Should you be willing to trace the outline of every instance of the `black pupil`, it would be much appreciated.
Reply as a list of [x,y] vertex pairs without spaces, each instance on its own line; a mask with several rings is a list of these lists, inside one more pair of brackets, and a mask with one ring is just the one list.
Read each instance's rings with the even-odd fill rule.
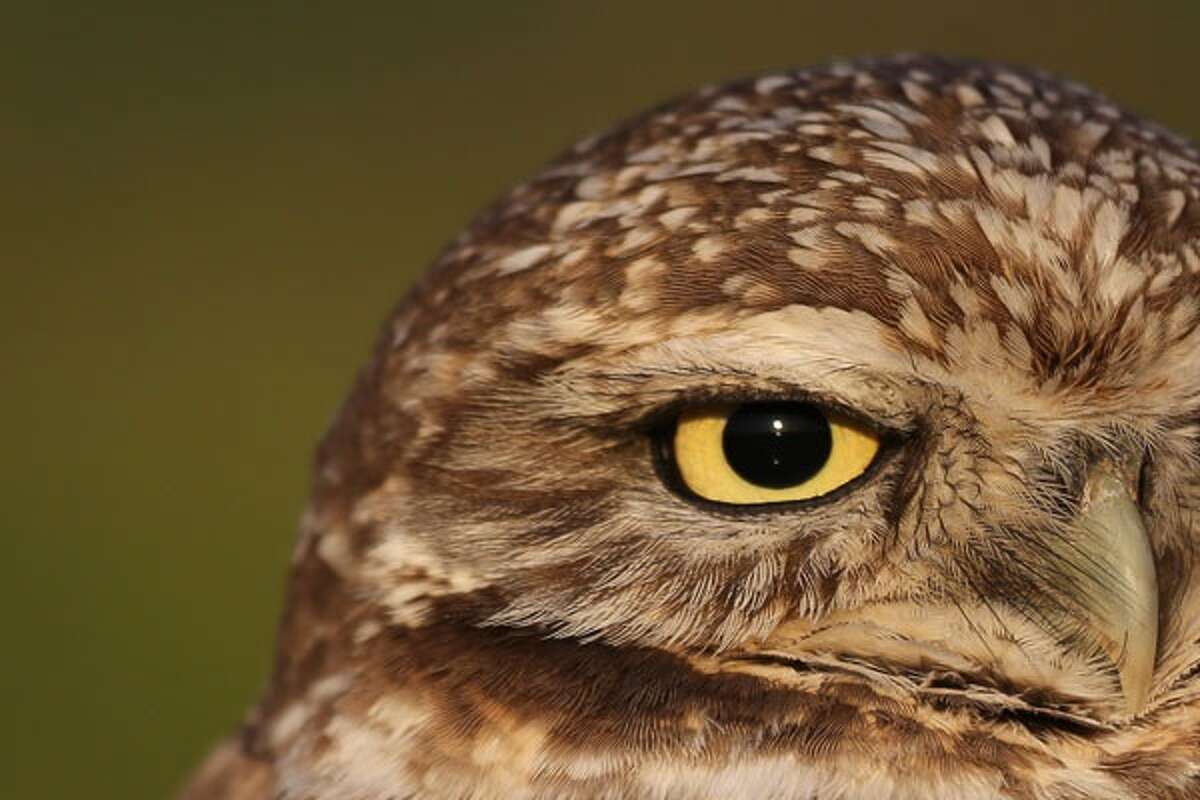
[[723,434],[723,450],[728,463],[739,476],[751,483],[765,488],[782,489],[800,484],[818,473],[828,459],[832,445],[830,428],[824,415],[813,405],[795,402],[772,402],[741,405],[728,417]]

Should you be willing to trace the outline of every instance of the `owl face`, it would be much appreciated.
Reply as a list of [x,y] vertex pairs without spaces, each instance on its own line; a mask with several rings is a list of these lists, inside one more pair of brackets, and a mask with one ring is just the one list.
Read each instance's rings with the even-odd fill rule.
[[445,253],[390,322],[376,355],[326,442],[298,563],[276,694],[264,717],[273,721],[300,701],[323,744],[296,725],[272,736],[302,785],[369,787],[431,781],[486,792],[511,784],[550,796],[688,797],[723,791],[797,797],[1185,797],[1200,792],[1200,583],[1193,573],[1200,528],[1200,164],[1192,147],[1074,85],[989,65],[898,59],[776,75],[690,96],[577,146],[483,215]]

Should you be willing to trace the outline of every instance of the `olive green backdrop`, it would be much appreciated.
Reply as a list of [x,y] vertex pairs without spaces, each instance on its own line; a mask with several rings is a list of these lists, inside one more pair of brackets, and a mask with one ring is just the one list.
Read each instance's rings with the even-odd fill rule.
[[333,4],[279,3],[248,9],[214,1],[191,4],[31,4],[6,9],[0,21],[0,403],[5,457],[0,462],[0,533],[3,537],[0,792],[2,798],[150,798],[167,796],[215,738],[235,724],[264,682],[293,530],[304,498],[311,447],[335,409],[386,313],[416,273],[477,207],[570,141],[651,103],[704,82],[861,52],[931,50],[1039,64],[1096,85],[1119,100],[1191,135],[1200,133],[1196,48],[1200,3],[993,2],[694,2]]

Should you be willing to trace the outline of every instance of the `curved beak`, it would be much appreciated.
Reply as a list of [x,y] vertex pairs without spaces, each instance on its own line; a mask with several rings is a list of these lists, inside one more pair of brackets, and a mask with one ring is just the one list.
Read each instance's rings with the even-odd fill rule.
[[1084,537],[1077,545],[1100,568],[1105,581],[1092,596],[1080,600],[1092,618],[1088,627],[1098,635],[1101,646],[1117,667],[1128,713],[1135,716],[1145,707],[1150,691],[1157,651],[1159,594],[1153,553],[1134,490],[1113,465],[1104,462],[1095,466],[1088,478],[1078,521]]

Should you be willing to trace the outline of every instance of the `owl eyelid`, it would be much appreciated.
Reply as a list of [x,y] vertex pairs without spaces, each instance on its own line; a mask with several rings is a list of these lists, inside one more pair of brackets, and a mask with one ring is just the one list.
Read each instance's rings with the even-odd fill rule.
[[704,405],[730,406],[757,403],[791,402],[811,404],[826,412],[838,415],[875,434],[883,441],[907,438],[913,431],[907,427],[901,428],[886,424],[873,416],[839,398],[823,393],[794,388],[782,388],[776,391],[757,388],[741,391],[724,388],[716,391],[700,389],[682,391],[668,402],[655,406],[643,415],[639,427],[649,431],[654,431],[674,422],[684,410]]

